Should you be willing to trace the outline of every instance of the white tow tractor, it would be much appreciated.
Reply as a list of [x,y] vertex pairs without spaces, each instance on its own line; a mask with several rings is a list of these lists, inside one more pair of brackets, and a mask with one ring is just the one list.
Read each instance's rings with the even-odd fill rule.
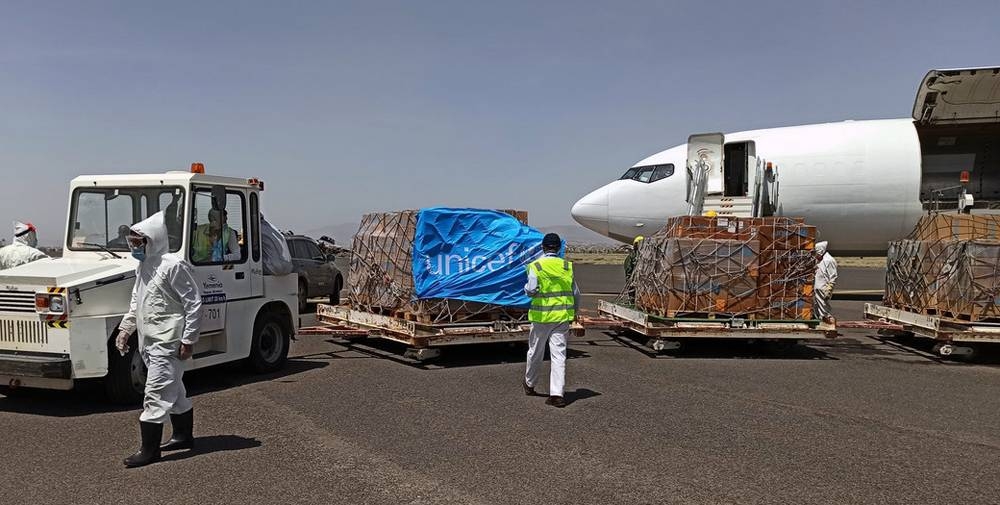
[[[123,356],[114,348],[113,335],[129,305],[137,261],[131,257],[125,238],[130,226],[159,211],[165,212],[171,253],[184,257],[192,266],[203,297],[202,331],[187,369],[195,369],[243,359],[257,372],[271,372],[284,366],[297,318],[297,274],[274,276],[264,274],[261,240],[260,201],[263,184],[260,180],[206,175],[202,164],[194,163],[190,172],[169,172],[161,174],[80,176],[71,181],[67,231],[63,239],[63,255],[0,272],[0,388],[8,390],[20,387],[70,390],[77,380],[103,378],[109,398],[117,402],[135,402],[141,398],[146,374],[133,337],[130,352]],[[232,237],[236,244],[212,248],[218,236]]]

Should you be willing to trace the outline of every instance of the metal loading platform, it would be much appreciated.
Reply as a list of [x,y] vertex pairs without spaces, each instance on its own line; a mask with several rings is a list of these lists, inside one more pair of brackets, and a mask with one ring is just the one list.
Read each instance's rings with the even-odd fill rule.
[[1000,344],[1000,323],[963,321],[935,315],[924,314],[876,304],[865,304],[864,315],[867,320],[893,324],[895,328],[880,330],[882,334],[911,335],[936,341],[933,351],[942,356],[971,356],[975,350],[972,346],[979,344]]
[[689,339],[719,339],[780,341],[791,343],[802,340],[835,338],[837,334],[836,327],[816,320],[755,320],[732,317],[727,319],[677,318],[659,317],[636,309],[603,300],[599,300],[598,311],[601,323],[588,324],[588,327],[596,328],[602,326],[612,330],[623,330],[633,332],[649,339],[649,346],[658,351],[680,348],[680,340]]

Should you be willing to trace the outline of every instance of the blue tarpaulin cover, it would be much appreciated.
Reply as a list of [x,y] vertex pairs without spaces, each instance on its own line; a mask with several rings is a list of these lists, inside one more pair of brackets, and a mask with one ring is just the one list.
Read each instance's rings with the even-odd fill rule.
[[520,222],[511,215],[491,210],[437,207],[421,209],[418,214],[412,254],[415,294],[418,299],[445,298],[499,305],[527,307],[531,304],[523,290],[526,280],[526,265],[541,255],[541,244],[543,233]]

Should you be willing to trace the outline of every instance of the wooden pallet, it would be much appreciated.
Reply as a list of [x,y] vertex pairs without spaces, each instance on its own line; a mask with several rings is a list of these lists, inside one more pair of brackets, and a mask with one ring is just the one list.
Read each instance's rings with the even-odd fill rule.
[[[345,335],[392,340],[416,349],[468,344],[527,341],[530,322],[515,320],[505,320],[474,322],[428,324],[397,317],[352,309],[347,306],[334,306],[319,304],[316,313],[318,325],[300,333],[315,335],[334,334],[341,332]],[[574,333],[583,332],[582,326],[574,328]]]

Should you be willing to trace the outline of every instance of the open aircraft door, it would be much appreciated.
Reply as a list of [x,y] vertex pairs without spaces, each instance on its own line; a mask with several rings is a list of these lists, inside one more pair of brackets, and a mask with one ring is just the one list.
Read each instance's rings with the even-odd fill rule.
[[687,147],[687,175],[688,181],[687,202],[697,209],[698,214],[706,194],[722,194],[724,189],[723,159],[724,137],[723,133],[704,133],[689,136]]

